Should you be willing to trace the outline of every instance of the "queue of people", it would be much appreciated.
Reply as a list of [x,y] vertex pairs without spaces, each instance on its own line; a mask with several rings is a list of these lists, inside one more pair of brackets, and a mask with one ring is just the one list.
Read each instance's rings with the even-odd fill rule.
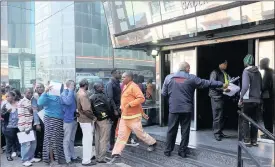
[[[1,113],[2,131],[5,137],[7,161],[12,161],[15,156],[21,157],[24,166],[29,166],[42,160],[51,166],[62,164],[71,167],[80,162],[84,166],[91,166],[97,163],[104,163],[113,164],[121,161],[121,154],[126,145],[137,146],[135,136],[148,145],[147,151],[151,152],[156,149],[157,141],[143,130],[141,120],[150,118],[143,111],[142,106],[146,99],[152,100],[154,87],[151,79],[147,83],[146,89],[142,83],[142,78],[138,79],[132,72],[125,72],[122,76],[122,83],[120,83],[121,75],[119,71],[115,69],[111,73],[112,77],[105,87],[102,83],[93,83],[93,94],[88,92],[90,84],[86,79],[80,80],[78,92],[76,89],[76,83],[72,80],[67,80],[60,91],[60,96],[49,94],[52,88],[49,84],[45,89],[44,84],[37,84],[35,89],[26,89],[23,96],[18,90],[9,87],[1,88],[2,97],[1,106]],[[231,92],[228,88],[230,77],[225,71],[227,67],[227,60],[222,60],[219,65],[219,69],[212,72],[209,80],[205,80],[189,73],[191,66],[186,62],[180,63],[178,72],[168,75],[163,83],[162,95],[169,98],[169,114],[166,147],[164,152],[165,156],[170,156],[174,148],[179,125],[180,125],[182,138],[178,155],[185,158],[188,153],[189,134],[194,104],[194,95],[195,89],[203,89],[210,88],[210,94],[213,113],[213,128],[215,139],[220,142],[223,137],[223,122],[224,92]],[[265,71],[262,75],[259,70],[254,64],[254,59],[252,55],[248,55],[243,59],[245,68],[242,77],[239,105],[243,107],[243,111],[256,122],[263,102],[264,118],[264,126],[272,133],[274,103],[273,85],[272,78],[273,72],[269,67],[269,59],[263,59],[260,64],[260,68]],[[243,121],[244,143],[248,145],[257,146],[257,128],[250,126],[247,121]],[[78,122],[79,122],[83,135],[82,140],[82,158],[76,156],[74,146]],[[34,133],[36,140],[19,144],[17,132],[29,134]],[[112,152],[112,159],[108,163],[105,157],[108,150]],[[96,156],[94,162],[92,153],[93,147],[93,140],[95,140]],[[44,117],[40,117],[39,112],[44,112]]]
[[[106,157],[107,151],[112,151],[112,160],[108,163],[115,163],[120,159],[120,155],[125,145],[138,146],[131,131],[139,138],[149,145],[148,151],[154,151],[157,141],[142,130],[141,117],[148,119],[148,116],[143,112],[141,104],[145,102],[145,97],[139,85],[133,82],[134,77],[132,73],[125,73],[122,84],[120,83],[121,75],[119,71],[115,69],[111,71],[112,77],[105,89],[103,83],[93,83],[94,92],[89,96],[88,88],[90,84],[85,78],[79,82],[80,89],[76,92],[76,83],[72,80],[67,80],[60,90],[60,96],[53,95],[49,92],[53,89],[51,85],[45,86],[40,83],[36,85],[35,90],[27,88],[22,96],[17,89],[3,89],[1,105],[2,131],[5,137],[7,161],[12,161],[15,156],[21,157],[23,166],[30,166],[34,163],[42,161],[50,166],[55,166],[61,164],[72,167],[77,163],[82,163],[83,166],[91,166],[97,163],[107,163]],[[83,135],[82,140],[83,149],[82,158],[76,156],[74,146],[78,122],[79,122]],[[35,140],[19,144],[17,134],[19,132],[28,134],[33,133],[35,136]],[[96,156],[94,161],[92,152],[93,148],[93,140],[95,140],[95,151]],[[41,115],[42,111],[44,114],[43,118]],[[123,90],[120,89],[123,84]]]

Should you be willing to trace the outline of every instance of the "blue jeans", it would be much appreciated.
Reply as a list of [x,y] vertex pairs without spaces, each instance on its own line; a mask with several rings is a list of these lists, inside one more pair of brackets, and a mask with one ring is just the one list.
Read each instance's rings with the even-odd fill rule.
[[64,138],[63,143],[65,158],[67,163],[71,162],[71,159],[76,159],[74,148],[75,134],[76,136],[77,127],[77,123],[78,122],[74,121],[70,123],[65,123],[65,121],[63,126],[64,132]]
[[33,141],[24,143],[21,144],[21,151],[22,161],[24,162],[32,160],[34,157],[35,152],[37,143],[36,144],[36,140]]

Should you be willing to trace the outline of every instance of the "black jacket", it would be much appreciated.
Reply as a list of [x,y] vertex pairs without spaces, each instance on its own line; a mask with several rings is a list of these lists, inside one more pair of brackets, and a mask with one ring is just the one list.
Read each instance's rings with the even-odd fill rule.
[[105,94],[104,93],[96,92],[91,96],[90,97],[91,105],[93,110],[95,114],[95,115],[99,121],[109,118],[110,114],[110,106],[109,106],[107,98]]
[[274,98],[273,87],[274,87],[273,82],[273,70],[269,68],[265,70],[263,71],[265,71],[264,74],[262,82],[262,95],[264,99],[270,98],[270,99]]
[[[210,80],[220,81],[221,82],[225,83],[224,73],[219,69],[215,69],[217,70],[212,71],[210,75]],[[209,95],[211,98],[218,99],[223,97],[223,88],[210,88],[209,91]],[[229,82],[230,78],[228,74],[227,75],[228,80]]]
[[106,85],[105,89],[105,93],[107,97],[110,104],[110,106],[112,111],[117,110],[118,112],[120,108],[121,96],[121,89],[119,80],[114,79],[112,78]]

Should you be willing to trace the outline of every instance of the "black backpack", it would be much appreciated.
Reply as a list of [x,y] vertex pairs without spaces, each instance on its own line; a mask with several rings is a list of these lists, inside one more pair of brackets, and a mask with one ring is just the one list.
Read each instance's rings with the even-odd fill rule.
[[108,103],[107,98],[104,93],[97,93],[93,94],[90,98],[90,99],[92,107],[93,110],[95,115],[99,121],[104,120],[108,118],[109,118],[110,114],[110,108]]

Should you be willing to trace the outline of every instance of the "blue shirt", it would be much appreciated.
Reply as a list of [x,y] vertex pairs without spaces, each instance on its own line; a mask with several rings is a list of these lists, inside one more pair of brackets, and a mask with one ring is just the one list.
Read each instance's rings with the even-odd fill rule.
[[9,121],[7,127],[8,128],[17,128],[18,126],[18,119],[19,121],[18,117],[18,113],[17,109],[14,109],[14,111],[10,112],[9,117]]
[[171,74],[166,77],[163,85],[162,94],[163,96],[167,96],[169,99],[169,112],[172,113],[184,113],[193,112],[194,108],[194,95],[195,89],[200,88],[218,88],[223,86],[222,82],[218,81],[210,80],[212,81],[201,79],[194,75],[181,71],[174,74]]
[[76,110],[76,103],[75,92],[71,90],[65,89],[62,93],[60,97],[61,98],[62,110],[64,114],[64,122],[66,123],[70,123],[74,121],[75,114]]
[[62,110],[61,101],[59,96],[56,96],[50,95],[47,93],[43,93],[39,98],[37,104],[44,107],[45,115],[49,117],[57,118],[58,119],[62,119],[63,121],[64,114]]
[[34,96],[31,100],[31,104],[34,109],[35,107],[35,110],[33,112],[34,121],[34,125],[39,125],[40,124],[39,115],[38,117],[38,112],[42,110],[43,108],[43,106],[39,106],[37,103],[37,100]]

